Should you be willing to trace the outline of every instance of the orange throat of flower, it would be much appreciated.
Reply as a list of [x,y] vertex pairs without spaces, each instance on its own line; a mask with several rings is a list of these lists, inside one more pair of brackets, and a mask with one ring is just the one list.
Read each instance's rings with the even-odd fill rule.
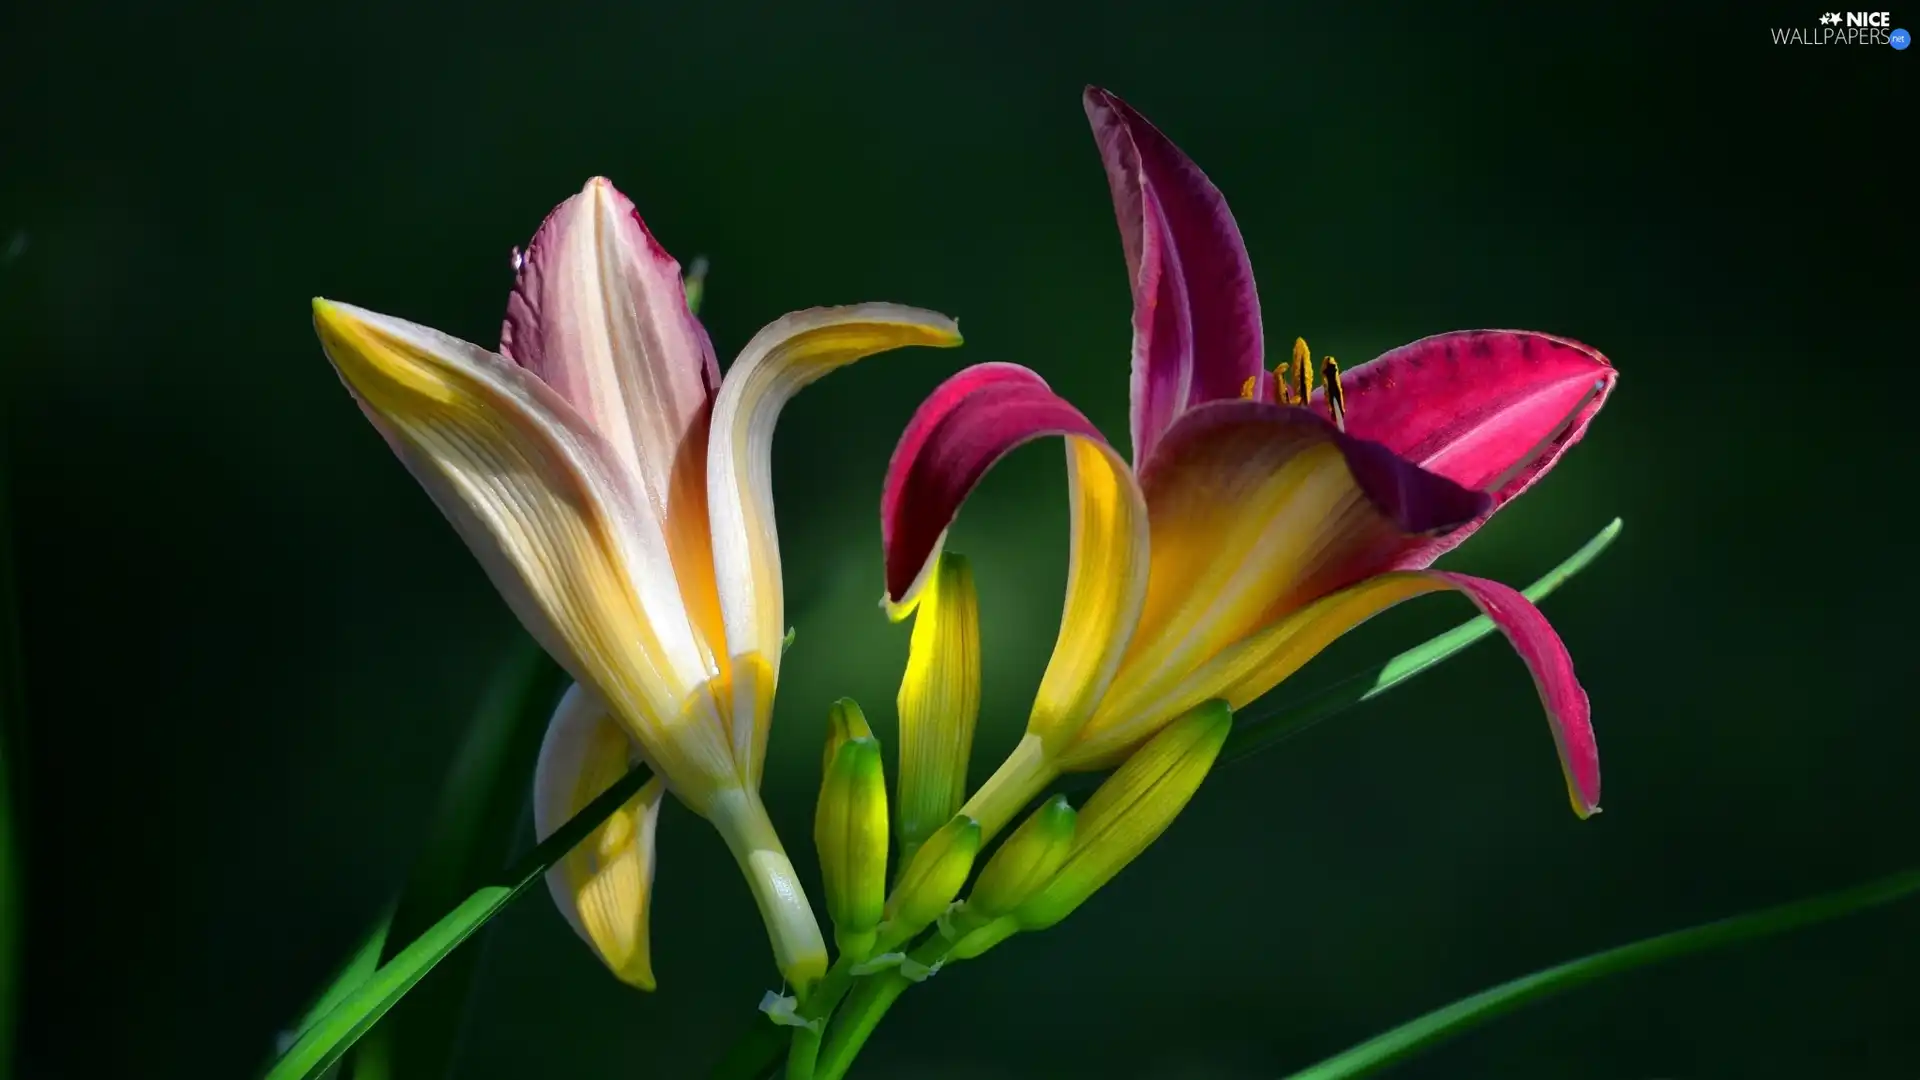
[[[1280,363],[1272,372],[1268,400],[1275,404],[1311,408],[1314,376],[1311,352],[1303,338],[1295,338],[1291,360]],[[1331,355],[1322,360],[1321,377],[1325,387],[1327,412],[1340,431],[1345,431],[1345,396],[1338,363]],[[1260,376],[1247,379],[1241,390],[1242,399],[1256,399],[1259,395]]]

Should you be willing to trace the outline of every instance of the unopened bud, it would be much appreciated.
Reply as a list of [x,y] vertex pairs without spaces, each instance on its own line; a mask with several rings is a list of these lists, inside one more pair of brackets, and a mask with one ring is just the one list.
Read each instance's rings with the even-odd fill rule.
[[1009,836],[986,864],[967,899],[967,907],[976,914],[989,918],[1011,913],[1054,877],[1068,858],[1074,843],[1077,813],[1062,794],[1049,799]]
[[884,906],[888,846],[889,814],[880,749],[857,706],[850,699],[836,702],[829,723],[829,749],[834,751],[826,766],[816,811],[815,841],[826,889],[827,906],[841,954],[860,961],[871,951]]
[[1081,809],[1073,848],[1051,880],[1027,898],[1013,914],[1024,930],[1042,929],[1061,921],[1110,880],[1162,834],[1195,793],[1214,762],[1231,727],[1232,713],[1224,701],[1207,702],[1178,718],[1138,749],[1100,786]]
[[956,816],[926,840],[903,871],[891,897],[886,902],[883,944],[888,948],[910,939],[945,913],[966,881],[980,846],[981,835],[978,823],[970,817]]

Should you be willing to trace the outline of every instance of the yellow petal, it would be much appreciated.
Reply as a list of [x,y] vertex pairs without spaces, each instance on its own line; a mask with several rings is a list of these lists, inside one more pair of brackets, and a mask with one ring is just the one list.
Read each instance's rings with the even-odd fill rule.
[[955,346],[962,340],[953,321],[937,313],[888,304],[870,304],[813,310],[789,314],[766,327],[747,345],[724,378],[714,409],[708,456],[708,490],[716,575],[727,643],[735,665],[758,663],[765,677],[732,678],[732,747],[748,786],[757,786],[785,631],[781,572],[771,487],[771,447],[776,421],[785,404],[801,389],[830,372],[870,355],[906,346]]
[[1270,426],[1261,413],[1249,410],[1245,422],[1221,424],[1207,439],[1188,442],[1175,454],[1172,439],[1143,486],[1151,523],[1151,571],[1145,604],[1130,649],[1098,710],[1059,759],[1064,770],[1108,768],[1164,724],[1213,694],[1175,690],[1188,676],[1227,649],[1327,589],[1362,554],[1400,541],[1395,526],[1368,501],[1338,448],[1313,427]]
[[[655,830],[665,786],[658,776],[547,872],[548,888],[565,919],[619,979],[644,991],[655,989],[649,940],[650,897],[655,867]],[[576,685],[568,690],[549,725],[535,775],[534,813],[536,837],[545,839],[630,770],[636,749],[624,730],[592,696]]]
[[1067,595],[1055,647],[1034,703],[1027,730],[1052,751],[1073,739],[1107,690],[1135,633],[1149,581],[1149,510],[1131,470],[1109,446],[1088,439],[1070,437],[1066,440],[1072,517]]
[[980,646],[978,604],[970,567],[963,556],[944,552],[934,560],[937,567],[931,586],[923,590],[915,611],[907,664],[897,698],[900,743],[899,820],[903,863],[936,830],[950,820],[964,801],[967,769],[980,702]]
[[545,384],[503,357],[425,327],[340,304],[315,301],[315,324],[325,351],[372,420],[474,552],[501,594],[540,643],[603,702],[639,741],[648,759],[696,810],[709,787],[736,782],[728,745],[706,685],[714,675],[691,628],[657,519],[639,509],[641,496],[609,445]]

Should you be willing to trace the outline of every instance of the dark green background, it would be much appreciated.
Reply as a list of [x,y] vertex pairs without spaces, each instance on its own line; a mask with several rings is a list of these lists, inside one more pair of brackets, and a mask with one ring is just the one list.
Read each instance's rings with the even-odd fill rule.
[[[1077,97],[1088,80],[1115,89],[1167,130],[1228,193],[1252,252],[1275,356],[1298,334],[1350,362],[1426,333],[1485,325],[1541,328],[1594,343],[1624,371],[1612,404],[1557,473],[1449,560],[1452,566],[1523,583],[1619,514],[1628,531],[1610,555],[1547,604],[1592,694],[1607,774],[1604,816],[1574,820],[1524,671],[1492,642],[1393,698],[1217,776],[1160,844],[1068,923],[945,975],[903,1001],[865,1058],[869,1076],[1271,1078],[1470,990],[1596,948],[1913,864],[1910,552],[1913,264],[1910,142],[1915,57],[1883,48],[1775,48],[1765,28],[1815,22],[1810,4],[1716,15],[1598,5],[1529,14],[1228,3],[1033,5],[383,4],[8,5],[0,228],[29,242],[0,285],[30,697],[31,882],[24,1077],[244,1076],[402,880],[479,686],[518,631],[462,547],[348,401],[311,336],[307,298],[320,293],[494,342],[517,244],[590,174],[612,176],[674,253],[713,258],[708,321],[723,357],[790,308],[885,298],[958,315],[968,346],[871,360],[803,394],[782,425],[775,470],[793,624],[767,789],[784,834],[803,853],[826,703],[850,693],[888,719],[906,635],[881,617],[877,495],[888,451],[918,398],[964,362],[1029,363],[1116,437],[1124,437],[1129,296],[1105,187]],[[1412,1077],[1912,1076],[1920,912],[1908,908],[1601,985],[1507,1019],[1400,1071]],[[736,1033],[773,977],[747,892],[713,833],[676,806],[665,815],[655,926],[660,993],[641,997],[608,978],[539,896],[490,931],[460,1077],[691,1077]],[[988,647],[978,769],[1011,746],[1055,632],[1066,542],[1059,450],[1025,449],[990,478],[953,534],[978,568]],[[1320,680],[1454,622],[1466,606],[1437,599],[1381,619],[1309,670]]]

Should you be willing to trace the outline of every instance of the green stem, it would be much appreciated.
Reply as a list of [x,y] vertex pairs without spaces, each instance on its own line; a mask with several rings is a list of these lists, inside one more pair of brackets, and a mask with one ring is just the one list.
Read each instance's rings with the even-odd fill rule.
[[852,964],[843,953],[798,1011],[799,1018],[810,1022],[810,1026],[794,1028],[788,1056],[786,1072],[787,1080],[813,1080],[825,1023],[853,984]]
[[1044,792],[1048,785],[1060,775],[1040,737],[1028,733],[984,784],[967,801],[958,813],[973,818],[979,825],[982,850],[1022,810]]
[[723,837],[746,878],[765,923],[778,968],[803,1001],[828,968],[823,936],[797,875],[757,793],[747,789],[733,789],[715,794],[706,815]]
[[[845,1009],[835,1020],[814,1075],[815,1080],[841,1080],[873,1031],[894,1003],[913,983],[896,967],[868,979],[855,990]],[[929,968],[935,967],[945,960],[954,943],[943,936],[937,935],[910,952],[910,960]]]

